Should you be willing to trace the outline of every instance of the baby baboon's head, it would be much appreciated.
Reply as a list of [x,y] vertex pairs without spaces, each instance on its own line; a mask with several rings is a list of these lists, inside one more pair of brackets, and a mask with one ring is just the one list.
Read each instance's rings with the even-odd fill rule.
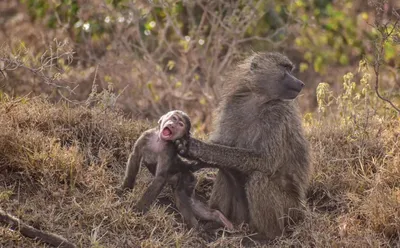
[[158,122],[159,126],[159,135],[160,139],[167,141],[172,141],[181,138],[185,136],[190,135],[191,124],[190,119],[186,113],[182,111],[178,110],[174,110],[167,113],[160,118]]

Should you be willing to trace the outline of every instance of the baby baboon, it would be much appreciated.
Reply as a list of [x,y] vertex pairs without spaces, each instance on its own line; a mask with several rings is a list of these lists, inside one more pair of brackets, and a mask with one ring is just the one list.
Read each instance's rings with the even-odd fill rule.
[[234,70],[223,91],[223,96],[217,112],[216,126],[210,138],[210,143],[206,143],[190,137],[186,137],[175,141],[179,153],[185,157],[199,161],[202,167],[215,167],[219,169],[210,200],[210,207],[220,210],[229,219],[235,223],[247,222],[259,233],[258,237],[272,239],[283,234],[286,225],[290,222],[299,220],[302,205],[309,182],[311,172],[309,148],[308,142],[304,136],[300,117],[295,102],[291,101],[297,96],[305,84],[292,75],[293,65],[288,58],[278,53],[258,53],[247,59]]
[[215,221],[231,229],[234,228],[232,224],[220,211],[211,209],[200,201],[196,199],[194,191],[196,183],[196,179],[192,172],[196,169],[192,166],[186,166],[178,156],[174,144],[171,142],[179,138],[186,138],[190,136],[191,123],[187,114],[181,111],[175,110],[163,115],[158,122],[159,126],[144,132],[135,143],[133,150],[127,163],[125,176],[120,190],[131,189],[134,187],[136,177],[141,163],[143,163],[155,177],[135,207],[139,211],[146,212],[152,203],[157,197],[167,182],[172,186],[176,202],[177,207],[182,215],[184,220],[190,228],[197,227],[198,223],[195,216],[202,219]]

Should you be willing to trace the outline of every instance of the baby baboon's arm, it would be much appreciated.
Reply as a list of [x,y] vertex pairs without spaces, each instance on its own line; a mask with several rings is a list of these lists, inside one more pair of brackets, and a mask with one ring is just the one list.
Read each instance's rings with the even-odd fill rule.
[[160,193],[166,182],[167,176],[165,175],[159,175],[154,178],[152,182],[143,195],[135,207],[138,211],[145,212],[147,212],[150,207],[150,206]]
[[160,193],[166,183],[168,179],[168,171],[172,163],[171,157],[174,156],[167,153],[164,155],[160,155],[157,160],[157,169],[155,177],[152,182],[143,195],[135,207],[138,211],[145,212],[150,208],[150,206]]
[[152,133],[146,132],[145,131],[138,139],[135,143],[134,146],[132,153],[131,153],[127,162],[125,174],[122,185],[121,186],[121,190],[130,189],[134,188],[135,180],[139,170],[142,157],[143,148],[147,145],[148,140],[148,136]]
[[[273,165],[275,161],[271,161],[264,155],[251,150],[240,148],[207,143],[201,141],[191,137],[186,140],[176,140],[175,143],[179,152],[179,154],[185,157],[198,160],[208,167],[213,167],[235,169],[245,173],[249,173],[255,171],[261,171],[272,175],[276,169]],[[266,166],[267,162],[270,166]]]

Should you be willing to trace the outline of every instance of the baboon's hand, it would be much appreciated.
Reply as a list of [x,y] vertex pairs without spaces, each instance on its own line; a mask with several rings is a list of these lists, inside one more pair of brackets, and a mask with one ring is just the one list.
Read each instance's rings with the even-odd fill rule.
[[126,188],[121,187],[123,186],[119,186],[114,188],[114,192],[117,196],[121,198],[122,197],[128,192],[128,189]]
[[138,205],[134,205],[132,208],[133,212],[140,214],[146,214],[144,213],[148,212],[149,208],[148,206],[143,206],[140,204],[136,204]]
[[187,155],[189,148],[189,143],[187,139],[185,139],[181,138],[183,139],[178,139],[174,141],[175,147],[176,147],[179,154],[185,156],[183,155]]

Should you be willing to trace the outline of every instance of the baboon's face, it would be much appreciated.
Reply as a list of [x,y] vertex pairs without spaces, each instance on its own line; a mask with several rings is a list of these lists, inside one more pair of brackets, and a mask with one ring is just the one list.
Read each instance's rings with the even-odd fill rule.
[[303,82],[292,75],[292,71],[294,67],[290,60],[286,57],[277,53],[262,53],[254,56],[250,65],[250,70],[253,75],[253,79],[255,82],[257,89],[261,91],[261,93],[267,95],[271,99],[290,100],[296,98],[297,96],[304,86]]
[[170,141],[178,139],[189,133],[189,126],[187,122],[187,118],[184,117],[183,114],[178,111],[171,111],[161,117],[158,122],[159,124],[159,138],[165,141]]

